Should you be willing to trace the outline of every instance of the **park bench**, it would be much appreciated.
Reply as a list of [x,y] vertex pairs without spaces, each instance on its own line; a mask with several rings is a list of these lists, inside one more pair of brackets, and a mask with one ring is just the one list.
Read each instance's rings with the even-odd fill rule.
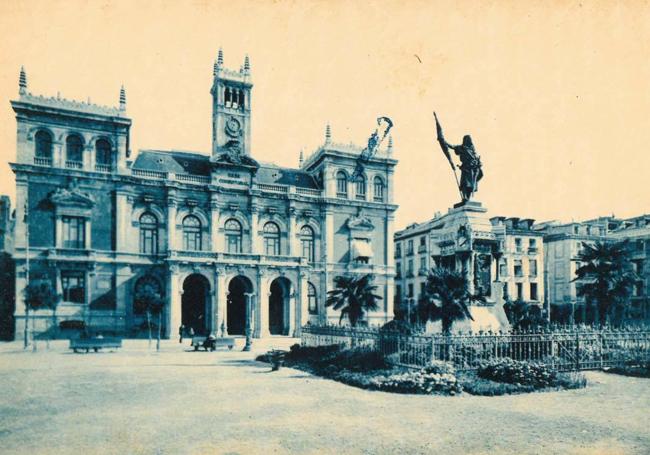
[[197,352],[201,347],[206,351],[215,351],[218,346],[227,346],[231,350],[233,349],[235,342],[234,338],[228,337],[220,337],[220,338],[200,336],[194,336],[192,339],[191,345]]
[[80,338],[78,339],[70,339],[70,347],[75,353],[84,350],[88,353],[91,349],[95,352],[97,352],[101,349],[116,349],[122,347],[122,340],[119,338]]

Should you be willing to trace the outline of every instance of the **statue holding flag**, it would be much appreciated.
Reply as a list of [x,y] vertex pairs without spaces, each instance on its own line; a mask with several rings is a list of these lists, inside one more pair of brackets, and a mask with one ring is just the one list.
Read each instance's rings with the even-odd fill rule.
[[[462,144],[454,146],[448,143],[444,138],[441,125],[438,120],[437,116],[434,111],[437,133],[437,139],[444,153],[452,168],[461,197],[463,203],[469,201],[473,195],[478,189],[478,182],[483,176],[482,166],[479,155],[476,152],[471,138],[468,134],[464,136]],[[459,166],[455,165],[448,150],[452,149],[459,158],[461,163]],[[461,171],[460,182],[458,178],[456,171],[457,166]]]

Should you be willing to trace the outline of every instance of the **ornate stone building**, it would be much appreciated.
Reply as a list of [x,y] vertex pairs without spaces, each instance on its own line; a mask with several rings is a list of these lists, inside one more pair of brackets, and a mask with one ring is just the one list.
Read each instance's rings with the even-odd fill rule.
[[[24,330],[24,308],[22,292],[28,281],[49,280],[64,298],[57,311],[58,320],[81,320],[96,329],[135,335],[145,320],[134,300],[145,287],[164,296],[163,328],[167,336],[176,332],[181,324],[200,332],[242,334],[249,314],[254,336],[298,334],[303,323],[339,319],[325,308],[325,295],[335,275],[349,273],[372,273],[383,301],[381,310],[368,316],[368,322],[383,322],[392,318],[394,266],[392,246],[394,206],[392,145],[376,154],[365,166],[363,176],[352,178],[361,147],[333,143],[328,125],[324,144],[294,169],[258,162],[252,156],[251,131],[251,98],[253,85],[248,57],[239,71],[224,69],[221,50],[214,66],[211,154],[143,149],[133,161],[129,144],[131,123],[126,113],[126,95],[121,89],[119,107],[106,107],[54,97],[35,96],[28,92],[26,74],[21,70],[19,99],[11,102],[17,118],[17,155],[11,166],[16,176],[16,332]],[[42,330],[51,322],[51,314],[44,311],[36,314]]]

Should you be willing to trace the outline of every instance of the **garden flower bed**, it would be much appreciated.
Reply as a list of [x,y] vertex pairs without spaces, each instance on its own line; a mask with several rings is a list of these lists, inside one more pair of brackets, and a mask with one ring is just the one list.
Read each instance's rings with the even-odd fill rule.
[[[515,393],[524,393],[542,390],[559,390],[586,387],[586,380],[582,374],[558,373],[542,365],[506,360],[485,364],[478,371],[464,372],[456,372],[453,366],[444,362],[437,362],[424,368],[416,369],[394,366],[387,364],[380,353],[364,348],[344,349],[336,345],[313,347],[302,347],[296,344],[285,355],[285,365],[353,386],[365,389],[398,393],[455,395],[464,391],[477,395],[499,395]],[[269,362],[267,355],[260,355],[256,360]]]

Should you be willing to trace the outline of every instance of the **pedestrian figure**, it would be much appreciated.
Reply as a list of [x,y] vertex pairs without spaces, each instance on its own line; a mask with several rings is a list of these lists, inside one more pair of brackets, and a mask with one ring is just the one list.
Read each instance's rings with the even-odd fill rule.
[[183,341],[183,336],[185,331],[185,327],[182,323],[179,328],[179,343],[182,343]]
[[192,338],[194,337],[195,333],[193,327],[190,327],[189,330],[189,337]]

